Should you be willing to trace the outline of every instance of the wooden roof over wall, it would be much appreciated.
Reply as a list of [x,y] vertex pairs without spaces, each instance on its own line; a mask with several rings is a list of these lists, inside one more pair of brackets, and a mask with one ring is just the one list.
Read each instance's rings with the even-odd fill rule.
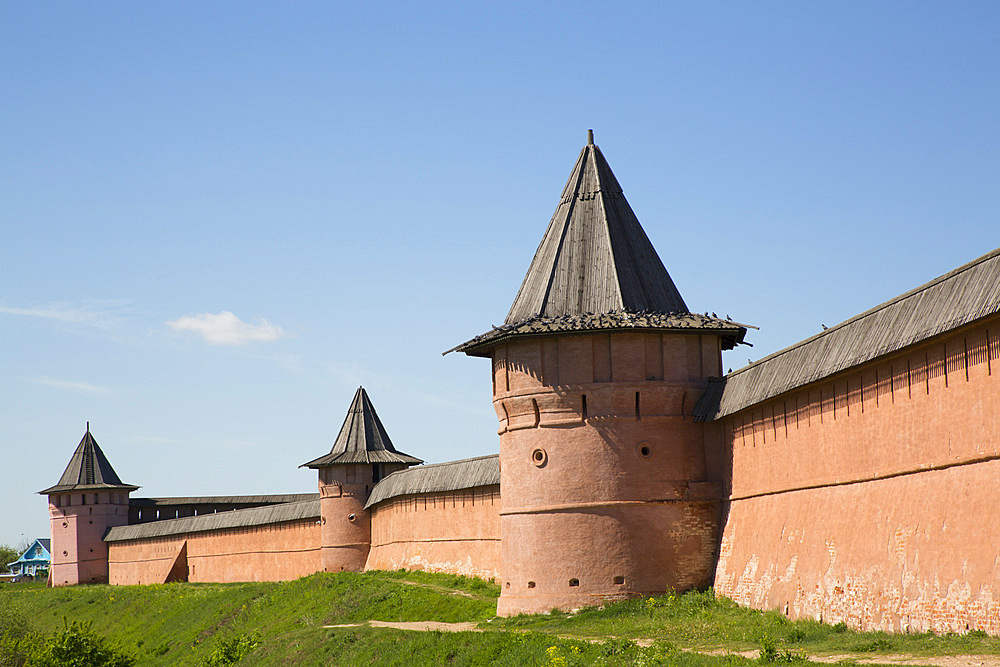
[[499,455],[486,456],[442,463],[419,466],[390,474],[375,486],[366,504],[366,509],[391,498],[408,495],[459,490],[500,484]]
[[207,514],[190,517],[170,519],[123,526],[113,527],[104,538],[104,542],[115,542],[228,529],[241,528],[320,518],[320,502],[318,498],[311,500]]
[[703,397],[695,407],[695,417],[701,420],[719,419],[800,387],[927,340],[932,337],[983,318],[1000,313],[1000,248],[942,276],[798,343],[727,375],[725,379],[711,384]]

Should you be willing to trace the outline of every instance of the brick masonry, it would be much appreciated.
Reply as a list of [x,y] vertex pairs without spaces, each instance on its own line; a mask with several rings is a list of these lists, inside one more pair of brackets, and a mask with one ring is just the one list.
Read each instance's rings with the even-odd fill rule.
[[728,496],[715,586],[719,592],[751,607],[780,609],[795,617],[810,617],[866,629],[963,632],[972,628],[1000,634],[1000,591],[998,587],[1000,528],[992,518],[995,513],[994,493],[1000,468],[1000,397],[995,370],[1000,356],[1000,318],[992,318],[744,410],[723,420],[723,439],[729,453]]
[[372,544],[366,568],[387,570],[404,569],[443,572],[493,579],[500,577],[500,486],[487,486],[455,491],[397,497],[378,504],[372,511]]
[[714,565],[721,497],[720,470],[710,468],[705,457],[704,424],[694,422],[689,412],[706,388],[707,376],[720,374],[721,346],[716,336],[648,333],[590,334],[517,339],[495,349],[493,359],[494,406],[500,423],[501,507],[501,595],[497,611],[502,615],[574,608],[634,596],[709,585]]

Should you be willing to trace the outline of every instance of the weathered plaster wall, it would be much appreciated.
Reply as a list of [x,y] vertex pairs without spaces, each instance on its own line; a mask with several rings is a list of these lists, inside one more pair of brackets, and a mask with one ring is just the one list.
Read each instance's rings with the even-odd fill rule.
[[500,491],[498,485],[446,492],[430,493],[392,498],[373,507],[371,511],[372,542],[366,568],[386,570],[405,569],[445,572],[491,579],[500,578]]
[[693,421],[691,410],[706,388],[708,376],[720,375],[720,344],[717,336],[646,333],[592,333],[516,340],[494,349],[494,404],[500,424],[503,496],[501,513],[502,589],[497,611],[502,615],[579,607],[624,597],[709,585],[715,560],[721,496],[721,456],[706,453],[705,425]]
[[[109,543],[110,583],[122,585],[164,583],[177,564],[178,557],[183,555],[187,566],[187,580],[194,582],[222,582],[290,580],[322,570],[320,549],[321,527],[314,519],[251,527]],[[182,554],[181,549],[186,546],[186,553]]]
[[731,488],[715,585],[719,592],[754,607],[786,609],[792,617],[813,617],[863,628],[956,631],[977,628],[1000,634],[1000,534],[994,497],[1000,466],[1000,381],[995,372],[1000,354],[1000,318],[991,319],[739,412],[723,420],[723,437],[731,452]]

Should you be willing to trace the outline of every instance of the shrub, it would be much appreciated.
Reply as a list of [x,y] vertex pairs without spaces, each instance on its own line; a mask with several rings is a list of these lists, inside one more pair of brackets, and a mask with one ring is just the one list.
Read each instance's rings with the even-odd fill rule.
[[29,665],[41,667],[132,667],[136,661],[134,657],[126,653],[116,644],[109,641],[94,631],[91,623],[79,623],[75,621],[67,625],[64,619],[64,629],[55,633],[47,638],[37,655],[30,661]]
[[238,663],[255,648],[260,644],[261,636],[259,632],[255,632],[249,635],[237,635],[227,639],[221,639],[205,663],[210,667],[224,667]]

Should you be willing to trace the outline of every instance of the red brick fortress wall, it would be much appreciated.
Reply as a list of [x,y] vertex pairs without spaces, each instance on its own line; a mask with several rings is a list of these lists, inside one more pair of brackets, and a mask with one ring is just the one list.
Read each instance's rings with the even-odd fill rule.
[[398,569],[423,570],[498,579],[500,569],[500,486],[488,486],[452,491],[403,496],[389,499],[371,508],[372,543],[366,569],[394,570]]
[[321,570],[321,527],[315,519],[289,522],[108,543],[109,555],[110,583],[120,585],[165,583],[173,569],[176,574],[179,557],[185,560],[187,581],[198,582],[274,581],[295,579]]
[[844,621],[854,627],[895,631],[963,631],[976,628],[1000,635],[1000,524],[996,520],[995,492],[1000,474],[1000,327],[1000,318],[992,318],[788,393],[722,419],[722,429],[731,454],[731,489],[714,586],[720,593],[752,607],[784,609],[791,617],[811,617],[834,623]]
[[711,582],[718,532],[721,490],[718,457],[706,457],[704,424],[694,422],[690,412],[707,385],[707,377],[720,375],[720,344],[717,336],[649,333],[592,333],[514,340],[493,350],[494,405],[500,422],[502,495],[501,520],[501,595],[497,610],[502,615],[581,607],[623,597],[706,586]]

